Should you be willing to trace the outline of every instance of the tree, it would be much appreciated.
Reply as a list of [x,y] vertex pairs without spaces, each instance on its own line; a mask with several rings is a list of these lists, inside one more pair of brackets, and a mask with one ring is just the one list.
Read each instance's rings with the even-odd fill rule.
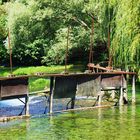
[[8,54],[7,56],[7,51],[4,45],[4,41],[6,38],[7,33],[6,30],[7,32],[6,27],[6,11],[3,5],[0,5],[0,65],[6,65],[7,58]]
[[[129,64],[132,64],[134,69],[138,71],[140,63],[140,46],[139,48],[140,40],[139,26],[140,22],[140,12],[139,8],[140,2],[135,0],[125,1],[127,0],[106,0],[102,1],[92,0],[54,0],[56,1],[48,0],[14,0],[3,5],[3,6],[7,8],[7,27],[5,28],[6,19],[5,15],[0,17],[0,26],[2,27],[0,31],[3,35],[1,43],[3,46],[3,40],[5,40],[7,35],[6,28],[10,27],[11,39],[11,44],[13,51],[13,59],[15,65],[39,65],[43,64],[47,65],[52,64],[64,64],[65,56],[65,52],[67,39],[67,28],[71,26],[70,37],[69,49],[68,58],[69,62],[73,63],[77,60],[80,60],[88,62],[88,54],[91,45],[94,51],[93,56],[94,63],[98,63],[101,61],[105,61],[109,58],[113,59],[113,66],[128,69],[132,69]],[[93,18],[94,20],[94,33],[92,38],[91,36],[91,28]],[[108,49],[108,53],[107,50],[107,46],[111,46]]]
[[116,25],[114,36],[112,40],[112,45],[115,53],[114,56],[114,61],[116,66],[123,66],[123,68],[128,69],[129,67],[133,67],[134,70],[139,69],[140,64],[139,59],[140,61],[140,45],[139,47],[140,41],[140,35],[139,31],[140,19],[140,12],[139,8],[140,2],[135,0],[131,1],[133,0],[128,1],[124,0],[123,1],[119,1],[119,3],[115,21]]

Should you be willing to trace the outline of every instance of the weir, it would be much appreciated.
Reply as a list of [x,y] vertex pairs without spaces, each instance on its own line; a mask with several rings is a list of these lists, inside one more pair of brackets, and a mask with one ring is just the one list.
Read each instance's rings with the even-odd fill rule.
[[[51,82],[50,87],[50,96],[49,109],[49,113],[52,113],[53,111],[53,107],[52,102],[53,104],[53,99],[67,98],[71,98],[71,100],[73,103],[71,104],[71,108],[74,108],[74,101],[76,96],[90,96],[98,98],[98,105],[100,106],[102,102],[103,91],[112,91],[116,90],[119,91],[120,95],[119,100],[119,105],[123,105],[127,103],[128,102],[127,95],[127,82],[126,75],[128,74],[133,76],[134,78],[135,74],[136,73],[128,72],[130,73],[124,72],[108,72],[104,73],[100,72],[102,73],[83,74],[75,74],[61,75],[57,75],[52,78],[50,78]],[[132,87],[132,103],[136,102],[135,101],[135,83],[133,78]]]
[[[135,103],[135,77],[136,73],[132,72],[126,72],[120,71],[122,72],[107,72],[89,73],[69,74],[48,74],[42,73],[44,74],[31,75],[12,77],[0,77],[0,100],[12,99],[17,98],[26,105],[24,106],[25,110],[25,115],[29,115],[29,98],[28,83],[28,79],[31,77],[45,77],[50,78],[50,91],[48,97],[49,95],[49,113],[53,113],[53,99],[71,98],[71,109],[73,109],[75,104],[75,100],[77,96],[88,96],[97,98],[97,105],[100,106],[102,105],[102,97],[104,93],[104,91],[112,91],[113,94],[115,90],[116,91],[119,91],[120,95],[119,100],[119,105],[123,105],[123,104],[127,103],[128,99],[127,98],[127,75],[131,75],[132,77],[132,103]],[[22,97],[26,98],[24,103],[20,98]]]

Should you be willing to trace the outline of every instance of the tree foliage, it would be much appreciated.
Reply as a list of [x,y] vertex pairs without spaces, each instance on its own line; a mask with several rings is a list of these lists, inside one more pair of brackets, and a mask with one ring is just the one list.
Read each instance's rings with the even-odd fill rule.
[[[69,40],[69,47],[68,58],[69,62],[79,61],[79,60],[88,62],[88,55],[90,46],[92,17],[94,17],[94,25],[93,46],[94,54],[93,59],[95,63],[101,61],[108,61],[108,53],[110,52],[113,58],[113,65],[128,69],[134,67],[132,68],[139,71],[140,61],[140,28],[140,1],[134,0],[106,0],[102,1],[94,0],[30,0],[11,0],[11,2],[4,3],[1,5],[0,12],[0,46],[4,46],[3,43],[7,36],[6,27],[10,29],[11,40],[11,44],[13,52],[13,60],[15,65],[39,65],[43,64],[47,65],[54,64],[63,64],[65,59],[65,53],[67,42],[67,28],[70,27],[71,28]],[[110,26],[110,42],[111,46],[109,52],[107,52],[108,32]],[[5,50],[4,47],[0,47],[1,57]],[[6,9],[5,11],[1,10],[1,9]]]
[[138,67],[140,66],[140,61],[139,63],[140,57],[140,17],[140,1],[132,0],[128,1],[124,0],[123,1],[119,1],[117,7],[118,7],[115,21],[116,27],[114,36],[112,40],[112,46],[114,49],[114,56],[115,64],[120,65],[124,65],[126,69],[126,67],[131,64],[132,65],[133,63],[133,66]]
[[7,51],[4,45],[4,40],[5,40],[7,35],[6,28],[6,11],[4,6],[2,5],[0,5],[0,61],[3,66],[4,64],[7,60]]

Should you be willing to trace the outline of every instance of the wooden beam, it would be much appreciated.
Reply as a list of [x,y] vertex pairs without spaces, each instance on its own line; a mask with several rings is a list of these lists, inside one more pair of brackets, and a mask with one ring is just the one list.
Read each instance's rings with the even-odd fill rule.
[[50,90],[46,89],[47,90],[43,90],[31,92],[30,91],[29,95],[37,95],[35,94],[39,95],[37,94],[44,95],[51,93],[50,92]]
[[29,98],[28,93],[25,97],[25,115],[28,116],[29,114]]
[[49,112],[50,114],[53,113],[53,102],[54,88],[54,77],[50,77],[50,94],[49,107]]
[[[123,75],[123,81],[125,82],[125,86],[126,86],[124,90],[124,104],[128,104],[128,92],[127,79],[127,75]],[[124,85],[123,86],[124,88]]]
[[74,109],[75,102],[75,98],[74,96],[71,100],[71,109]]
[[[42,75],[38,75],[34,74],[30,75],[19,75],[21,76],[16,75],[15,77],[0,77],[0,81],[11,79],[25,78],[34,77],[62,77],[75,76],[79,76],[86,75],[84,76],[89,75],[100,75],[98,74],[103,75],[116,75],[125,74],[132,75],[136,75],[136,73],[135,72],[131,72],[119,71],[114,70],[112,73],[112,71],[110,72],[105,72],[91,73],[71,73],[67,74],[57,73],[45,73]],[[104,70],[108,70],[106,68],[102,67]],[[97,68],[99,68],[98,66]]]
[[89,63],[87,66],[91,68],[94,68],[106,71],[110,71],[114,70],[110,67],[104,68],[106,67],[102,67],[98,65],[94,65],[93,63]]
[[121,83],[120,90],[120,94],[119,105],[124,105],[123,98],[123,74],[121,77]]

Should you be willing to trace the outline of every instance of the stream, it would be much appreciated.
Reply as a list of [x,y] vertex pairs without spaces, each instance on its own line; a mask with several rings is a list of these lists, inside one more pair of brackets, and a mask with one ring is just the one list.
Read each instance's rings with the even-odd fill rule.
[[[99,108],[86,110],[55,113],[52,115],[43,114],[46,103],[46,99],[43,97],[31,97],[30,112],[33,116],[28,119],[22,119],[10,121],[8,122],[0,123],[0,140],[126,140],[139,140],[140,138],[140,96],[137,92],[137,104],[132,106],[130,102],[128,105],[106,108]],[[18,114],[23,106],[21,103],[16,100],[4,101],[0,102],[0,114],[1,116],[9,114]],[[12,112],[12,108],[14,108],[13,110]],[[5,112],[2,111],[5,110]]]

